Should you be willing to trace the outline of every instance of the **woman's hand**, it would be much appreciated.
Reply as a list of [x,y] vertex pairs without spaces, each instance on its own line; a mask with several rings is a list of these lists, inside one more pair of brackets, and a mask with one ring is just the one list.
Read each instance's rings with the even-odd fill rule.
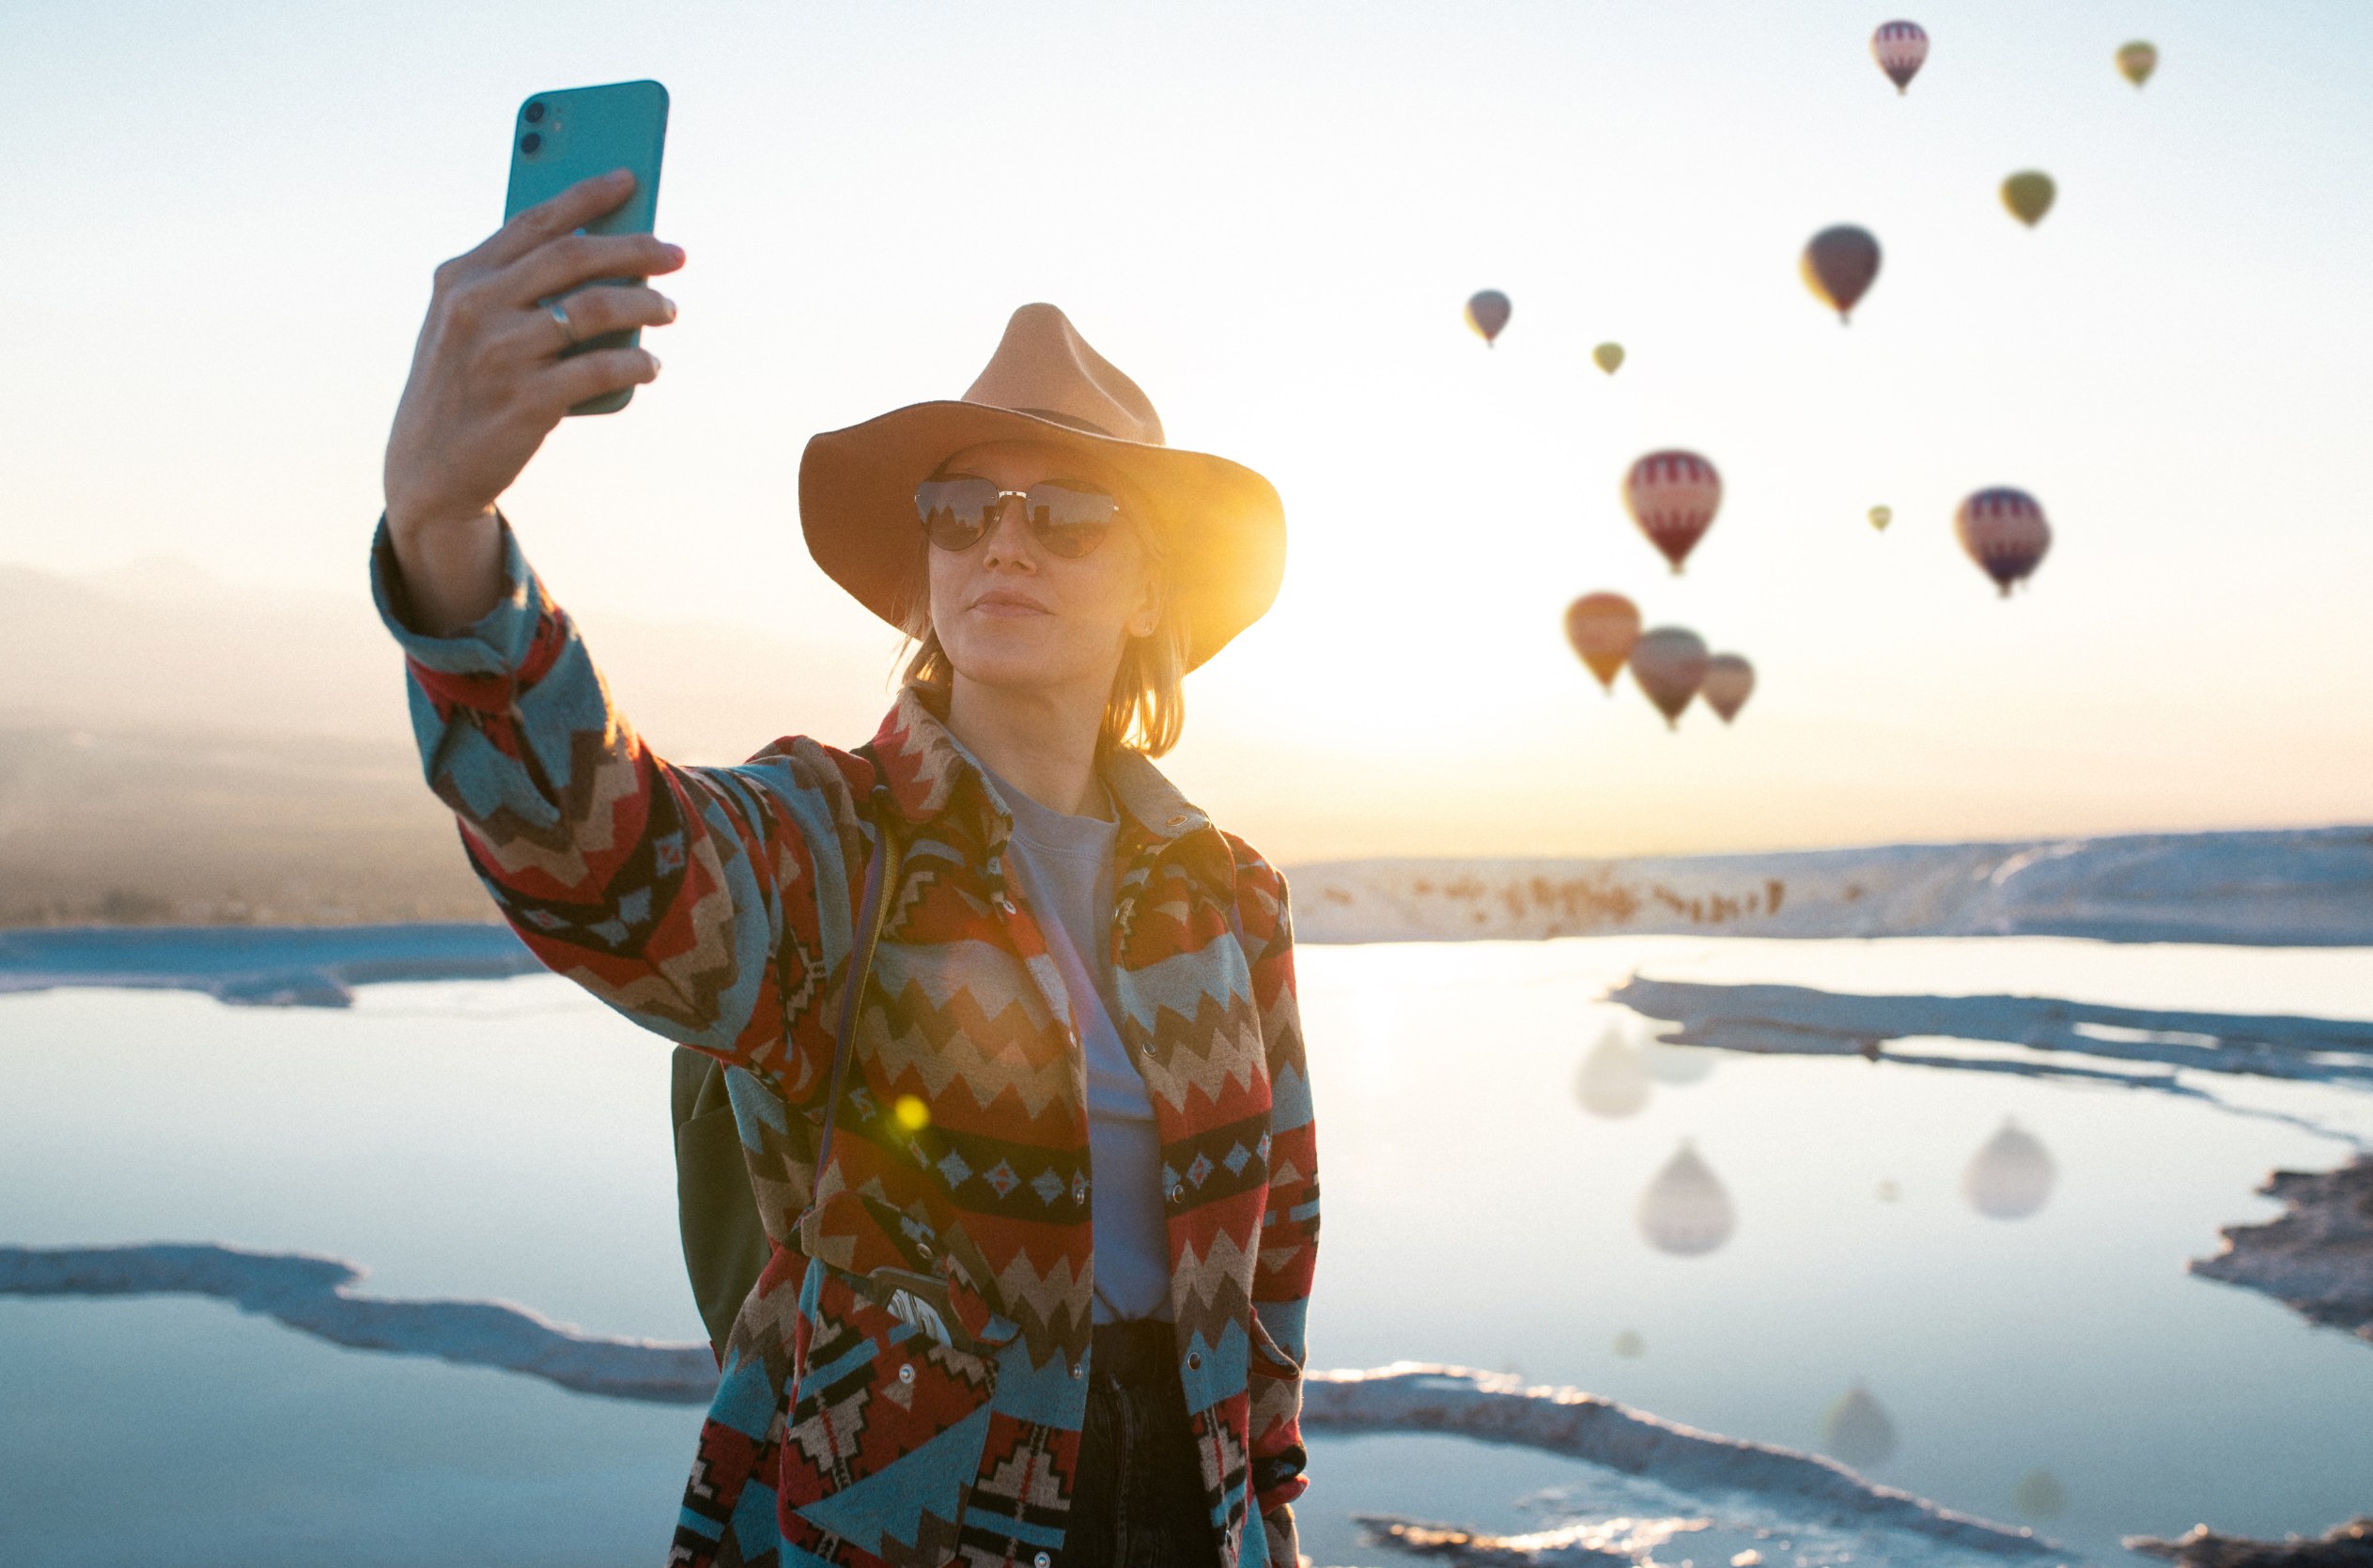
[[[641,347],[599,349],[560,360],[572,342],[622,329],[664,326],[675,317],[675,303],[647,286],[582,287],[595,279],[660,275],[682,266],[683,251],[646,235],[580,235],[579,226],[620,205],[634,190],[633,176],[623,169],[586,180],[516,217],[476,248],[442,265],[388,444],[384,478],[388,527],[419,629],[439,635],[468,626],[490,610],[503,590],[500,538],[493,505],[573,404],[655,379],[660,362]],[[566,330],[538,301],[566,294]]]

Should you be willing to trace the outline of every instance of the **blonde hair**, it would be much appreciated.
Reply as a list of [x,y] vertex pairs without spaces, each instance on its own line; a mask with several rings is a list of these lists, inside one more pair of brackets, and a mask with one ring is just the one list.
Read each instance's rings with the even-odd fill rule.
[[[1145,637],[1131,636],[1124,644],[1106,701],[1098,739],[1099,752],[1128,748],[1157,758],[1174,747],[1182,734],[1184,719],[1183,679],[1187,664],[1188,627],[1170,588],[1166,556],[1155,527],[1140,527],[1134,531],[1155,574],[1159,605],[1156,628]],[[902,629],[913,649],[901,675],[903,686],[944,696],[953,685],[954,668],[931,621],[928,586],[928,542],[920,536],[915,582]]]

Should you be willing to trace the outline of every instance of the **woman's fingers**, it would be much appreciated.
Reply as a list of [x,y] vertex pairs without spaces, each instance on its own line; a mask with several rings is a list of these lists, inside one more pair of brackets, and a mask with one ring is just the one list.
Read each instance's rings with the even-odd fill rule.
[[548,306],[540,303],[527,305],[504,331],[503,351],[513,360],[551,359],[576,344],[607,333],[635,328],[666,326],[675,318],[675,303],[655,289],[638,286],[603,286],[594,285],[554,303],[569,319],[566,333]]
[[592,220],[617,209],[633,192],[636,181],[629,170],[622,168],[581,181],[555,196],[518,213],[467,256],[487,268],[502,268],[554,238],[570,234]]
[[508,265],[486,285],[502,304],[518,305],[569,292],[600,278],[640,278],[675,272],[683,264],[684,254],[679,248],[646,235],[596,235],[573,233],[551,240]]
[[661,368],[657,357],[640,347],[589,351],[532,373],[530,382],[539,400],[547,402],[555,420],[573,405],[622,389],[654,380]]

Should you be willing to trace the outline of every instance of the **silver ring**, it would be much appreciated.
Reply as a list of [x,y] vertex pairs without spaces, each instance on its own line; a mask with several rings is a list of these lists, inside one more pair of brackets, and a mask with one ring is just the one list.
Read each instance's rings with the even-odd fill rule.
[[564,349],[575,347],[579,340],[578,334],[562,303],[556,299],[545,303],[544,308],[562,332],[564,338]]

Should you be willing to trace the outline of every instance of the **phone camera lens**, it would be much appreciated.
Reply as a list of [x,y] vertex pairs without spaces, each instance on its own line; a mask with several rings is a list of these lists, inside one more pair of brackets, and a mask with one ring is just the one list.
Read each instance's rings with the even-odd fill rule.
[[540,123],[546,115],[546,106],[539,101],[529,102],[524,111],[523,117],[531,125]]
[[531,131],[521,138],[520,145],[522,153],[532,155],[538,151],[544,140],[539,133]]

